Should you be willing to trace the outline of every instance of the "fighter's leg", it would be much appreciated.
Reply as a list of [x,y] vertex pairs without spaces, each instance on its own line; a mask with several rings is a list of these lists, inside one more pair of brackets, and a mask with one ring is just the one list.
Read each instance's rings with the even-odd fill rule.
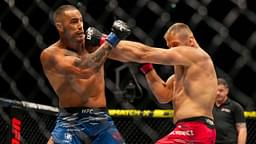
[[51,136],[48,141],[47,144],[54,144],[54,142],[52,136]]
[[101,132],[101,134],[99,134],[99,136],[94,140],[93,144],[103,143],[106,144],[125,144],[125,142],[120,133],[115,126],[113,126]]

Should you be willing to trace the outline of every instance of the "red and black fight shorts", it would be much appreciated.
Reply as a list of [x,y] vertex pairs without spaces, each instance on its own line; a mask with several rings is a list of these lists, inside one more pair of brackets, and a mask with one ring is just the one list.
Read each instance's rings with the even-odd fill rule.
[[216,133],[215,126],[213,120],[207,117],[202,116],[200,117],[195,117],[184,119],[177,121],[173,130],[173,131],[166,136],[157,141],[156,144],[215,144],[216,137]]

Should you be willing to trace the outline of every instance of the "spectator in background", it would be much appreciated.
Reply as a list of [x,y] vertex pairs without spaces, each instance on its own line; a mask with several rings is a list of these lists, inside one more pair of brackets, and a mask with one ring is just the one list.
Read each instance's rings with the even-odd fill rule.
[[243,111],[244,111],[243,107],[238,103],[228,98],[229,88],[228,84],[225,79],[221,78],[218,78],[217,96],[213,111],[214,120],[215,120],[217,136],[216,139],[216,144],[246,144],[247,133],[246,122]]

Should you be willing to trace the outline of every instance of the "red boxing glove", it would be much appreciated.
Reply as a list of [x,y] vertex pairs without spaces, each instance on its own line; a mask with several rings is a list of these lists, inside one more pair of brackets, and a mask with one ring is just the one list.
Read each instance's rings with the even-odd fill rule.
[[144,64],[141,68],[140,66],[140,70],[141,70],[143,74],[146,74],[153,69],[153,65],[150,63],[146,63],[148,64]]

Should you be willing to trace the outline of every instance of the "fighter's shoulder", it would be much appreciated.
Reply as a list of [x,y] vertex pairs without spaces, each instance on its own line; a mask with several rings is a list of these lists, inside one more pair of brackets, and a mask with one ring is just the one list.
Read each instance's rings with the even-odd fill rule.
[[41,55],[44,54],[51,54],[49,55],[53,54],[56,55],[54,54],[61,53],[62,49],[61,51],[61,47],[60,49],[57,45],[53,44],[47,47],[42,50]]
[[173,48],[177,51],[182,55],[193,60],[193,59],[197,61],[199,60],[199,61],[203,59],[203,60],[207,59],[211,58],[210,57],[207,52],[205,52],[202,48],[198,47],[181,46],[180,46],[175,48]]
[[194,49],[194,55],[196,58],[196,59],[200,61],[200,60],[204,60],[204,61],[208,59],[208,60],[211,59],[210,55],[204,50],[200,47],[198,47]]
[[57,45],[52,44],[54,45],[51,45],[45,48],[41,51],[40,57],[41,61],[46,61],[51,57],[52,58],[58,54],[59,52],[60,54],[59,49],[59,48],[55,46]]
[[200,53],[200,48],[198,47],[182,46],[176,46],[178,47],[174,47],[169,50],[173,50],[176,51],[182,54],[200,54],[201,52]]

